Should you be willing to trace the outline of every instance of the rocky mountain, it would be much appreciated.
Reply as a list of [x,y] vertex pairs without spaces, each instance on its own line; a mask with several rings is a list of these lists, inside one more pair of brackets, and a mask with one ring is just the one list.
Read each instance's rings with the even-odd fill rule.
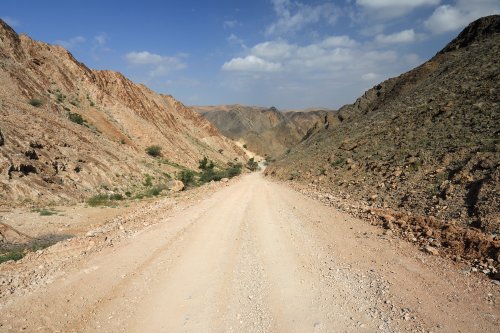
[[[116,192],[131,191],[143,182],[146,174],[156,180],[172,178],[181,167],[196,168],[199,158],[206,156],[220,164],[245,159],[244,152],[230,140],[222,136],[218,130],[205,119],[170,96],[155,93],[143,85],[134,83],[119,73],[111,71],[93,70],[80,63],[64,48],[33,40],[25,35],[19,35],[4,22],[0,22],[0,203],[12,205],[17,202],[71,202],[81,200],[99,191],[112,190]],[[145,149],[153,145],[160,146],[162,157],[156,159],[146,154]]]
[[[500,144],[499,140],[500,130],[500,69],[498,58],[500,51],[500,16],[496,15],[480,19],[472,23],[440,52],[420,66],[399,76],[382,82],[366,92],[352,104],[342,107],[338,114],[340,124],[334,128],[314,134],[293,148],[291,152],[266,170],[266,174],[291,181],[325,192],[339,194],[344,198],[364,203],[369,207],[393,212],[392,217],[387,217],[385,223],[391,227],[395,220],[401,225],[401,232],[413,239],[436,239],[450,246],[455,240],[455,236],[445,237],[450,230],[461,230],[461,244],[469,249],[479,249],[484,242],[472,242],[470,230],[479,230],[493,238],[500,233]],[[420,216],[425,223],[415,222],[415,216]],[[397,220],[402,214],[411,218]]]
[[191,107],[206,118],[226,136],[247,146],[252,151],[262,156],[268,156],[275,157],[281,155],[305,138],[319,130],[337,122],[337,118],[333,111],[327,110],[294,111],[282,112],[273,107],[269,108],[237,105],[223,105],[219,106],[197,106]]

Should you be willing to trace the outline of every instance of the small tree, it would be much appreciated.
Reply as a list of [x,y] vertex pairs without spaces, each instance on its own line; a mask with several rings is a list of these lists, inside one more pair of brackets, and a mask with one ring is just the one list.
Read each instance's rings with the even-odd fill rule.
[[154,157],[162,156],[161,155],[161,147],[157,145],[153,145],[146,148],[146,153],[151,156]]
[[183,182],[185,186],[188,186],[194,182],[194,173],[192,170],[185,169],[181,170],[177,178]]
[[213,161],[209,160],[205,155],[203,159],[199,161],[199,169],[204,170],[210,170],[214,169],[215,165],[214,165]]

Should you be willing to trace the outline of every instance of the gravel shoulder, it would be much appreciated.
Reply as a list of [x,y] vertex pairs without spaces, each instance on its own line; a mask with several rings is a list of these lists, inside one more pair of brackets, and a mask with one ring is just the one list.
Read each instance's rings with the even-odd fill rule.
[[[212,190],[201,190],[185,201],[180,200],[174,204],[161,200],[126,215],[80,237],[59,243],[18,263],[0,266],[0,331],[94,331],[253,332],[497,332],[500,322],[500,288],[481,275],[469,275],[463,267],[443,258],[426,254],[407,242],[385,235],[383,230],[311,199],[282,184],[271,182],[256,172]],[[14,289],[8,279],[24,277]]]

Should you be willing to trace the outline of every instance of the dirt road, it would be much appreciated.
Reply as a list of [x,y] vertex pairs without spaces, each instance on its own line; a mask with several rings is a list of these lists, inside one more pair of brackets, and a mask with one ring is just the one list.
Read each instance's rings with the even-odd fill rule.
[[53,282],[46,287],[9,300],[2,306],[0,314],[0,331],[61,332],[396,332],[400,331],[431,332],[498,332],[500,321],[499,288],[478,274],[469,276],[466,271],[444,259],[424,254],[409,244],[383,235],[380,229],[311,200],[285,186],[268,181],[262,175],[256,173],[246,176],[184,210],[166,213],[161,222],[131,237],[82,259],[75,267],[61,275],[53,277]]

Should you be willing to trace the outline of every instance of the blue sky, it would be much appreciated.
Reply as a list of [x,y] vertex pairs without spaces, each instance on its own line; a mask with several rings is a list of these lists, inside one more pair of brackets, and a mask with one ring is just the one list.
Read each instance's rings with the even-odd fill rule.
[[351,103],[367,89],[387,78],[398,75],[429,59],[470,22],[482,16],[500,13],[500,0],[356,0],[334,1],[317,0],[189,1],[160,1],[30,0],[3,0],[0,9],[0,16],[19,33],[26,33],[34,39],[66,47],[81,61],[91,68],[116,70],[158,92],[170,94],[188,105],[208,105],[236,103],[284,108],[330,107],[337,108],[347,103]]

